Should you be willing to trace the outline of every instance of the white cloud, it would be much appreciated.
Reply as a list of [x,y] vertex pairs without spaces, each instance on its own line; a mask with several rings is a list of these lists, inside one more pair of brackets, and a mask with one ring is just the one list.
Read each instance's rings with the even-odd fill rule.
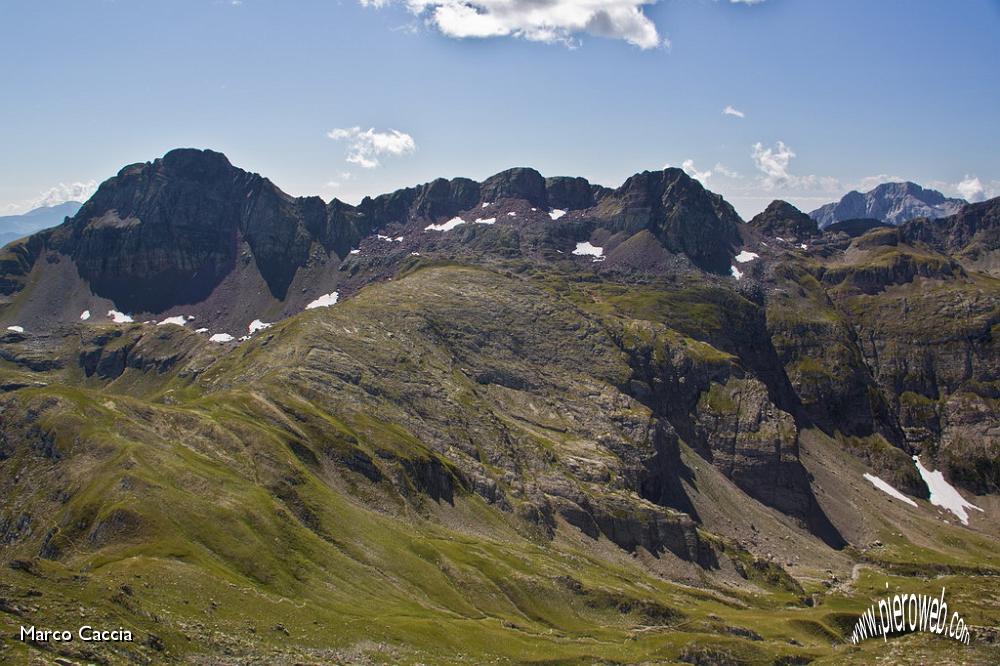
[[723,114],[739,118],[745,118],[745,113],[737,109],[730,105],[727,105],[722,112]]
[[714,171],[728,178],[737,179],[744,178],[739,172],[729,168],[725,165],[721,163],[717,163],[714,167]]
[[350,172],[340,172],[332,179],[325,184],[325,187],[331,189],[337,189],[342,187],[345,182],[351,180],[354,175]]
[[326,134],[330,139],[346,141],[348,146],[346,161],[367,169],[374,168],[380,166],[379,157],[384,156],[399,156],[413,153],[417,149],[414,139],[408,134],[392,129],[385,132],[376,132],[373,127],[363,131],[358,126],[350,128],[337,128],[330,131]]
[[[666,43],[651,20],[643,12],[644,6],[654,4],[658,0],[396,0],[404,5],[415,15],[424,19],[448,37],[458,38],[514,37],[533,41],[573,45],[577,43],[576,36],[584,33],[609,38],[620,39],[644,49],[654,48]],[[379,8],[388,4],[393,0],[359,0],[362,5]]]
[[860,179],[860,180],[853,189],[863,192],[866,192],[884,183],[895,182],[905,182],[906,179],[898,176],[894,176],[886,174],[876,174],[878,175],[868,176]]
[[766,148],[759,142],[753,146],[752,158],[756,168],[764,174],[764,185],[769,188],[786,183],[791,179],[788,169],[790,162],[796,155],[791,148],[785,145],[782,141],[778,141],[775,148]]
[[687,159],[682,162],[681,168],[686,174],[705,185],[707,184],[712,175],[712,170],[700,171],[697,170],[692,159]]
[[48,189],[32,199],[6,205],[6,214],[20,214],[37,208],[53,206],[70,201],[85,202],[96,190],[98,185],[96,181],[92,180],[87,182],[61,183]]
[[978,177],[966,175],[964,179],[955,185],[954,188],[961,196],[965,200],[971,202],[983,201],[986,197],[986,189]]
[[765,147],[759,142],[754,144],[751,156],[755,166],[761,173],[760,184],[767,190],[772,190],[778,187],[786,187],[800,189],[817,189],[825,191],[835,191],[840,189],[840,183],[836,178],[823,176],[811,175],[800,176],[792,173],[789,168],[792,159],[796,157],[796,153],[788,146],[779,140],[774,147]]

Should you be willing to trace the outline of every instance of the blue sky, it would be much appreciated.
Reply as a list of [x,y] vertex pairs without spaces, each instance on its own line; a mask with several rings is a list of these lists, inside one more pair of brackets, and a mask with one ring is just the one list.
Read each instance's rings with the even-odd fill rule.
[[1000,195],[1000,0],[764,0],[756,3],[721,0],[233,0],[2,0],[0,31],[0,214],[83,193],[127,163],[150,160],[177,146],[209,147],[226,153],[234,164],[267,176],[289,193],[351,201],[443,176],[485,177],[510,166],[533,166],[546,175],[579,175],[613,187],[636,171],[682,165],[748,217],[780,197],[806,210],[881,180],[903,178],[972,198]]

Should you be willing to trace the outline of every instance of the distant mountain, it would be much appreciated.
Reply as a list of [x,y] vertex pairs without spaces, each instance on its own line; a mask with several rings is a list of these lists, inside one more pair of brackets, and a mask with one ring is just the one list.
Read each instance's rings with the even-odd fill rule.
[[834,223],[846,220],[867,218],[876,219],[897,226],[911,219],[922,217],[934,219],[956,214],[967,202],[961,199],[947,198],[938,191],[926,189],[912,182],[892,183],[884,183],[865,193],[851,191],[837,202],[827,204],[811,212],[810,217],[817,221],[820,228],[824,229]]
[[749,225],[765,235],[790,240],[804,239],[814,237],[820,233],[814,220],[787,202],[780,200],[775,200],[762,212],[750,220]]
[[66,217],[73,217],[82,205],[80,202],[71,201],[52,206],[40,207],[20,215],[0,216],[0,247],[14,240],[27,236],[43,229],[59,225],[63,222]]

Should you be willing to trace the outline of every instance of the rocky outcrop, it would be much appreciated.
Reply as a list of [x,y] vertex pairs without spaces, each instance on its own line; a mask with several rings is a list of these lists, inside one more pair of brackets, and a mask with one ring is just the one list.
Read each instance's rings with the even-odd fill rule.
[[874,229],[892,226],[875,219],[869,218],[853,218],[830,224],[823,229],[824,234],[843,234],[851,238],[858,237]]
[[606,193],[606,189],[591,185],[585,178],[553,177],[545,180],[548,207],[553,209],[576,210],[589,208],[595,204],[595,191],[600,196]]
[[907,241],[925,244],[939,252],[955,256],[971,267],[1000,277],[1000,198],[979,203],[967,205],[958,213],[949,217],[937,219],[923,218],[914,220],[904,225],[900,231]]
[[148,372],[163,373],[168,372],[184,360],[189,360],[192,355],[205,345],[205,340],[179,326],[166,325],[153,328],[138,326],[126,328],[107,328],[82,331],[78,359],[79,366],[87,377],[96,376],[104,380],[113,380],[119,377],[129,368],[143,373]]
[[[360,203],[357,209],[364,218],[363,230],[368,233],[391,224],[405,224],[411,219],[432,221],[449,218],[461,212],[475,207],[480,200],[481,188],[480,183],[464,178],[446,179],[441,178],[417,187],[407,188],[373,198],[367,197]],[[337,202],[344,211],[349,211],[351,207]]]
[[697,266],[713,272],[728,273],[735,247],[738,243],[738,226],[742,222],[733,208],[718,195],[709,192],[698,182],[679,169],[667,169],[660,172],[643,172],[631,177],[619,188],[602,199],[594,211],[598,219],[615,230],[633,234],[646,228],[670,251],[687,255]]
[[294,273],[307,263],[313,243],[318,243],[328,252],[347,252],[353,233],[337,215],[328,220],[327,208],[319,198],[292,198],[277,189],[269,180],[233,167],[222,154],[181,148],[151,163],[130,165],[104,183],[73,218],[47,235],[47,247],[69,256],[93,291],[129,311],[158,312],[177,304],[200,302],[234,268],[241,240],[247,242],[257,267],[275,298],[284,298]]
[[812,238],[819,235],[819,230],[815,220],[800,211],[789,203],[779,200],[775,200],[762,212],[750,220],[748,224],[752,228],[769,237],[779,237],[789,241]]
[[713,383],[700,397],[696,414],[696,428],[710,461],[745,492],[765,503],[791,515],[806,516],[812,502],[807,476],[798,458],[797,427],[791,415],[776,408],[769,398],[767,389],[759,380],[731,377],[723,384]]
[[483,201],[488,203],[504,199],[519,199],[529,202],[532,206],[544,208],[548,206],[546,191],[546,181],[536,170],[528,168],[514,168],[499,173],[485,180],[480,187],[480,196]]

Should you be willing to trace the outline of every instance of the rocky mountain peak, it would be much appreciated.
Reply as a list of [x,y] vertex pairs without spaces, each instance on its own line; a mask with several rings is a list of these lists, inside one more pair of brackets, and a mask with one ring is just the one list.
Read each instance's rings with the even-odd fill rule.
[[934,219],[956,214],[966,202],[960,199],[947,198],[938,191],[924,188],[912,182],[890,182],[881,184],[866,193],[852,191],[843,196],[840,201],[825,205],[811,212],[810,216],[817,221],[821,229],[843,220],[866,218],[876,219],[889,224],[898,225],[908,220],[920,217],[926,217]]
[[680,169],[669,168],[661,171],[645,171],[632,176],[619,188],[603,199],[599,207],[608,213],[614,225],[624,231],[632,233],[648,228],[669,251],[686,254],[698,267],[715,272],[724,273],[728,271],[734,247],[738,243],[740,218],[733,208],[722,197],[707,190],[697,181]]
[[165,171],[181,177],[192,179],[211,179],[231,175],[233,171],[243,171],[233,166],[224,154],[207,149],[179,148],[170,151],[160,158],[153,162],[154,168],[160,167]]
[[781,200],[775,200],[762,212],[756,216],[749,222],[750,226],[769,236],[785,238],[789,240],[813,237],[820,233],[817,225],[814,220],[791,204]]
[[929,205],[937,205],[947,200],[939,191],[924,188],[917,184],[910,181],[904,182],[893,182],[883,183],[875,187],[871,192],[876,196],[885,196],[896,197],[909,196]]
[[538,207],[547,207],[546,188],[545,179],[535,169],[519,167],[506,170],[492,176],[484,181],[481,186],[480,196],[484,202],[491,202],[501,199],[523,199]]

